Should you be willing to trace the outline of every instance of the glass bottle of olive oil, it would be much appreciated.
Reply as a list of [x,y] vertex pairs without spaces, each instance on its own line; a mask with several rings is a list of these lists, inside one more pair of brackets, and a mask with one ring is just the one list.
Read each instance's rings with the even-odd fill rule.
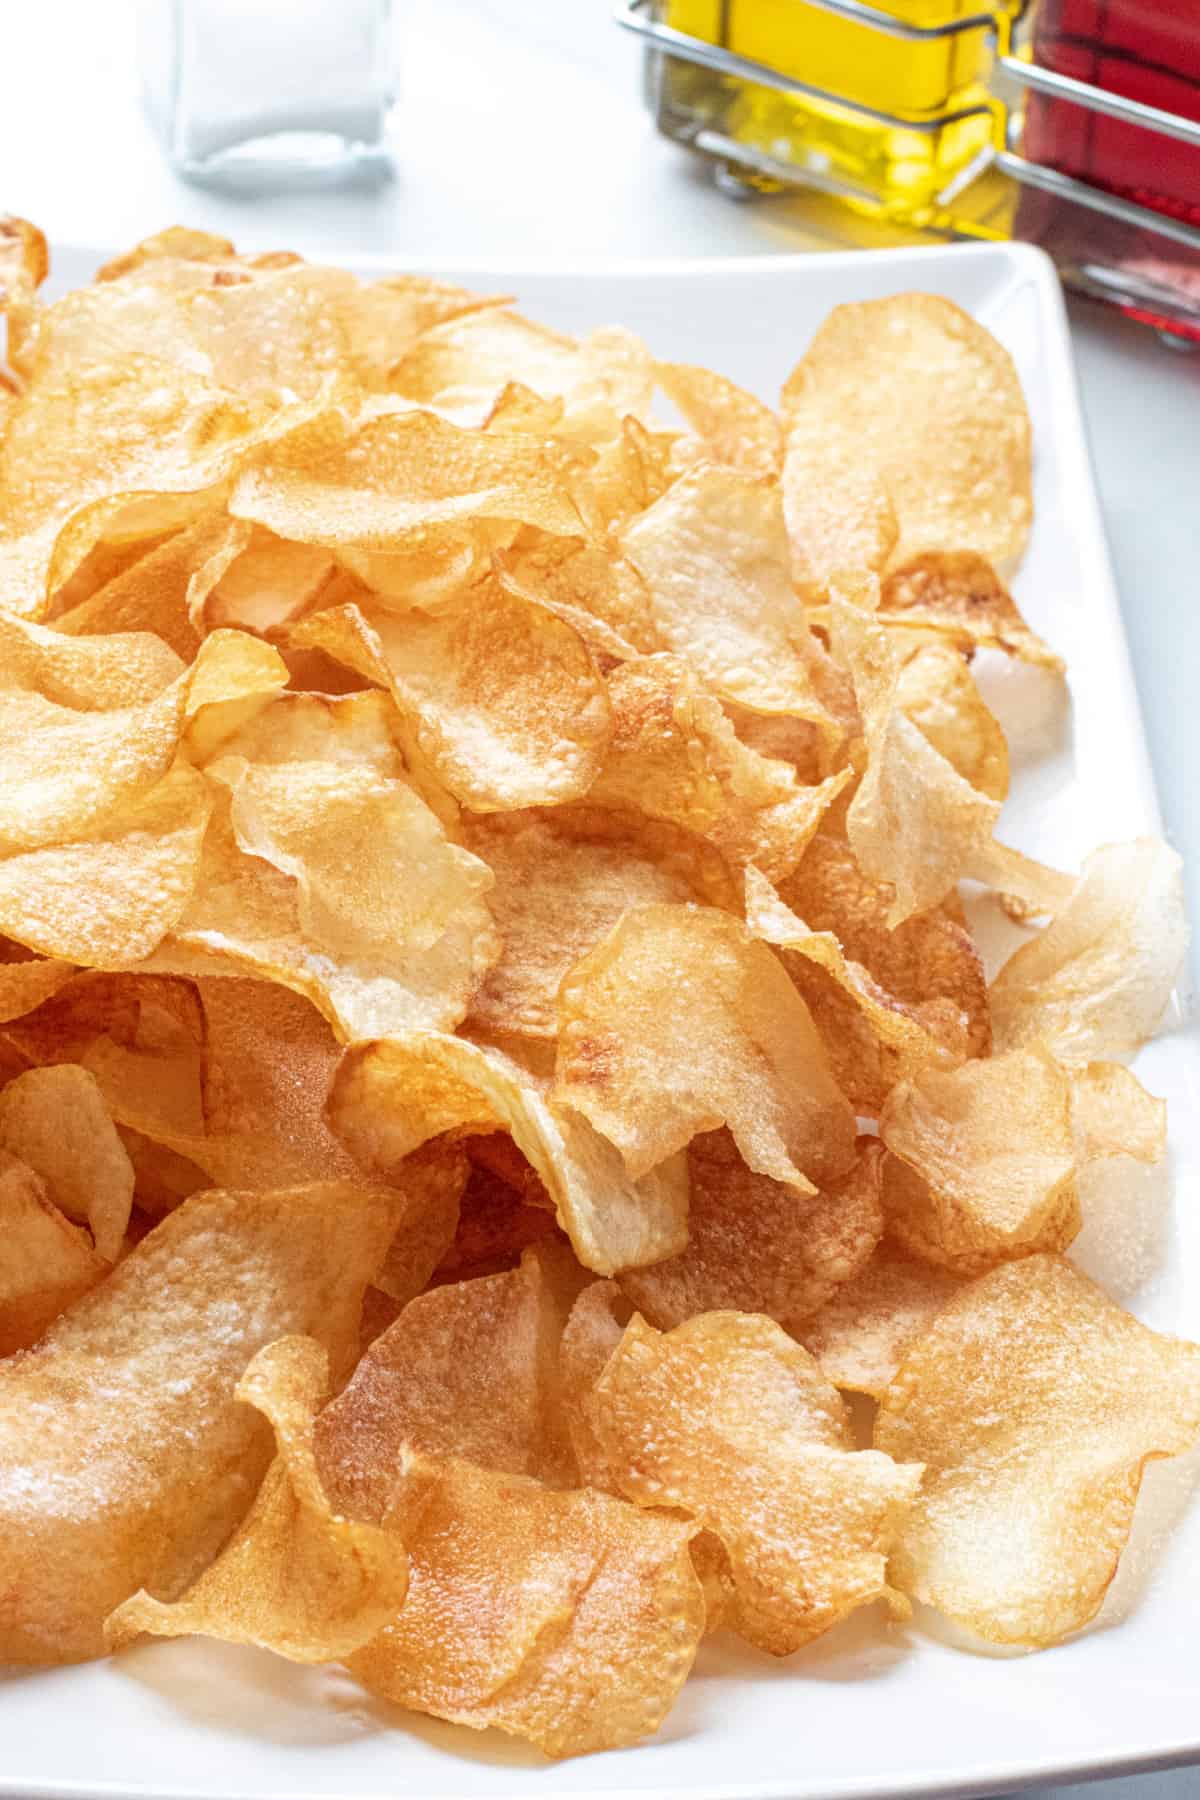
[[[875,8],[918,33],[898,36],[798,0],[655,0],[659,22],[774,71],[775,82],[751,80],[661,54],[654,72],[652,99],[663,132],[737,168],[741,179],[768,186],[778,180],[822,190],[893,222],[920,227],[938,226],[956,193],[969,184],[1003,131],[1003,110],[988,86],[997,40],[1007,43],[1011,23],[1024,10],[1022,0],[876,0]],[[986,21],[967,29],[964,22],[985,15]]]

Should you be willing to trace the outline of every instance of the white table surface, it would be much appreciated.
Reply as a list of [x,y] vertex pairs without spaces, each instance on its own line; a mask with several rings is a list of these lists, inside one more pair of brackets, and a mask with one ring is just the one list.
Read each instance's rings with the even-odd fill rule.
[[[174,220],[223,232],[250,246],[377,252],[447,261],[760,254],[820,246],[789,199],[736,203],[716,192],[703,169],[656,137],[640,106],[637,46],[609,23],[605,0],[400,0],[403,81],[395,180],[359,191],[239,199],[182,184],[168,171],[140,114],[130,0],[8,0],[3,7],[3,92],[0,101],[0,207],[32,217],[55,239],[122,247]],[[1143,329],[1073,302],[1073,337],[1098,478],[1167,827],[1192,870],[1193,917],[1200,890],[1200,806],[1194,797],[1200,697],[1200,356],[1171,352]],[[1098,1787],[1039,1790],[1039,1800],[1096,1794],[1098,1800],[1196,1800],[1200,1771],[1121,1779]],[[246,4],[277,6],[286,30],[287,0],[246,0]]]

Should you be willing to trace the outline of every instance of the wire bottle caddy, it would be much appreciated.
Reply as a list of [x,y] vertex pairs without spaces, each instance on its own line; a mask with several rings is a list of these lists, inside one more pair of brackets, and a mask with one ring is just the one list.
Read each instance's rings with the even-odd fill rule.
[[800,189],[892,223],[946,235],[1024,239],[1048,249],[1067,282],[1182,340],[1200,343],[1200,6],[1185,0],[1006,0],[983,7],[969,0],[618,0],[617,20],[644,40],[647,97],[662,133],[713,159],[723,173],[753,187]]

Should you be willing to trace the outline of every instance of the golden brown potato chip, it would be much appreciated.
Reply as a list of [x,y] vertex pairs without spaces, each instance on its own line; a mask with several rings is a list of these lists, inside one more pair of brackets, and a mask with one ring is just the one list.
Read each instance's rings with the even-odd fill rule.
[[428,330],[443,323],[482,310],[506,305],[509,296],[482,296],[429,276],[409,274],[389,277],[357,287],[339,300],[339,316],[347,337],[350,356],[358,379],[369,389],[386,391],[395,369]]
[[1132,1052],[1153,1033],[1163,1014],[1185,953],[1188,935],[1180,858],[1160,839],[1143,838],[1097,850],[1085,860],[1083,872],[1071,895],[1047,928],[1013,953],[992,984],[991,1001],[998,1046],[1008,1048],[1043,1040],[1059,1057],[1073,1062]]
[[797,1324],[855,1275],[871,1255],[884,1227],[880,1196],[882,1148],[874,1138],[860,1138],[858,1160],[848,1174],[811,1197],[747,1169],[727,1131],[694,1137],[688,1151],[690,1186],[687,1248],[681,1255],[645,1268],[625,1271],[618,1279],[621,1289],[650,1323],[665,1331],[700,1313],[723,1310],[767,1314],[795,1336]]
[[1099,1608],[1123,1550],[1146,1461],[1187,1449],[1200,1430],[1200,1347],[1151,1332],[1058,1256],[1035,1256],[1000,1268],[964,1289],[909,1348],[901,1369],[881,1401],[875,1443],[895,1457],[922,1459],[927,1474],[893,1551],[892,1576],[903,1589],[994,1643],[1048,1645],[1087,1624]]
[[399,1161],[430,1138],[448,1130],[483,1132],[506,1127],[545,1185],[581,1264],[604,1275],[680,1252],[686,1242],[687,1181],[685,1160],[673,1158],[638,1181],[630,1180],[618,1151],[581,1116],[542,1097],[530,1077],[502,1054],[445,1035],[414,1034],[352,1049],[342,1061],[329,1096],[329,1121],[359,1162],[388,1179]]
[[991,647],[1060,673],[1064,662],[1030,629],[1009,593],[986,558],[972,552],[931,550],[892,570],[881,583],[880,613],[887,623],[947,635],[967,652],[975,646]]
[[1032,515],[1030,425],[1020,383],[1009,354],[983,326],[943,297],[912,293],[834,308],[784,386],[783,411],[791,457],[802,440],[808,449],[812,481],[823,480],[822,463],[851,457],[880,484],[894,508],[900,532],[892,561],[902,563],[927,550],[974,551],[996,563],[1017,557],[1024,546]]
[[892,1155],[884,1174],[883,1198],[889,1233],[913,1253],[963,1274],[977,1274],[1001,1261],[1038,1250],[1064,1250],[1078,1233],[1081,1218],[1076,1180],[1077,1160],[1069,1078],[1041,1046],[970,1062],[950,1071],[930,1070],[891,1089],[880,1119],[880,1134]]
[[98,967],[115,967],[147,956],[179,919],[187,905],[199,872],[202,846],[211,803],[203,777],[186,767],[178,767],[109,818],[100,836],[26,851],[0,859],[0,931],[44,955]]
[[322,649],[387,688],[398,708],[405,744],[463,804],[477,811],[509,810],[537,804],[559,804],[582,796],[597,775],[612,729],[608,695],[589,651],[575,631],[549,611],[491,579],[469,588],[460,600],[430,613],[365,613],[354,605],[319,613],[292,631],[294,644]]
[[589,1491],[561,1492],[521,1477],[454,1462],[439,1466],[410,1453],[405,1460],[405,1481],[432,1480],[432,1494],[406,1535],[410,1560],[410,1595],[394,1623],[347,1662],[352,1674],[370,1690],[404,1706],[481,1730],[490,1727],[528,1739],[550,1756],[571,1755],[638,1742],[659,1727],[690,1669],[705,1624],[704,1596],[687,1551],[693,1527],[678,1519],[640,1511],[618,1499]]
[[460,1457],[482,1468],[541,1477],[559,1473],[561,1454],[551,1402],[561,1324],[537,1263],[531,1254],[516,1269],[437,1287],[412,1300],[361,1360],[348,1386],[322,1413],[316,1427],[316,1449],[323,1475],[340,1507],[361,1518],[384,1519],[402,1482],[401,1457],[406,1446],[434,1459]]
[[579,1293],[569,1313],[558,1347],[558,1395],[580,1479],[586,1486],[614,1493],[620,1493],[620,1461],[611,1460],[593,1419],[591,1398],[595,1385],[621,1341],[633,1309],[616,1280],[592,1282]]
[[[472,1167],[460,1201],[459,1218],[453,1239],[436,1268],[437,1281],[472,1279],[514,1267],[524,1250],[535,1244],[565,1241],[555,1221],[553,1205],[537,1177],[529,1170],[546,1203],[535,1205],[486,1168]],[[468,1140],[468,1148],[479,1140]]]
[[777,489],[723,467],[702,467],[681,477],[653,507],[639,516],[624,532],[621,545],[648,585],[651,616],[665,648],[683,656],[715,693],[757,711],[796,715],[837,731],[820,693],[822,649],[811,634],[790,580],[787,543]]
[[106,1646],[117,1651],[143,1633],[166,1637],[199,1634],[229,1642],[256,1644],[300,1663],[341,1661],[375,1637],[401,1608],[407,1589],[407,1558],[400,1535],[342,1516],[332,1509],[317,1472],[313,1446],[314,1421],[329,1388],[329,1357],[322,1345],[309,1337],[283,1337],[259,1351],[236,1386],[236,1399],[258,1409],[273,1427],[277,1451],[248,1514],[213,1564],[174,1603],[165,1603],[142,1590],[121,1604],[104,1623]]
[[49,272],[49,254],[45,237],[41,230],[30,222],[13,214],[0,215],[0,315],[29,302]]
[[698,436],[702,450],[712,461],[727,465],[750,477],[772,476],[778,471],[782,455],[782,435],[779,421],[769,407],[725,377],[713,371],[694,365],[658,362],[654,367],[658,383]]
[[0,1021],[5,1022],[18,1018],[36,1009],[62,989],[74,976],[74,965],[61,959],[32,957],[26,960],[0,964]]
[[641,811],[708,837],[734,867],[754,862],[773,880],[794,869],[827,810],[852,777],[846,770],[813,787],[798,782],[795,768],[780,759],[764,756],[742,743],[716,697],[706,692],[682,658],[657,656],[632,660],[609,676],[608,688],[613,710],[613,736],[600,773],[588,797],[598,804]]
[[201,640],[189,614],[190,604],[211,579],[218,580],[218,565],[227,550],[243,541],[248,528],[239,521],[230,521],[221,510],[201,516],[194,524],[175,533],[54,618],[54,629],[68,635],[86,637],[117,632],[153,632],[187,662],[192,662]]
[[421,1294],[455,1243],[461,1216],[461,1204],[471,1169],[461,1145],[451,1142],[432,1142],[408,1157],[393,1173],[392,1183],[403,1197],[404,1205],[388,1254],[375,1278],[376,1286],[401,1307]]
[[107,1274],[109,1266],[96,1252],[87,1233],[74,1224],[51,1201],[38,1174],[16,1158],[4,1154],[0,1168],[0,1357],[5,1357],[36,1342],[51,1323]]
[[835,1181],[854,1161],[854,1116],[832,1078],[812,1019],[777,958],[735,919],[709,907],[654,905],[633,909],[566,976],[559,995],[560,1026],[554,1099],[581,1114],[619,1149],[632,1176],[639,1177],[685,1146],[695,1134],[727,1123],[749,1168],[810,1193],[814,1182]]
[[457,413],[472,423],[482,422],[505,387],[514,380],[541,397],[555,397],[567,394],[579,383],[582,373],[579,345],[571,339],[506,310],[487,309],[440,323],[427,330],[392,375],[392,386],[408,399]]
[[622,660],[658,650],[658,637],[651,620],[646,585],[629,559],[610,554],[606,546],[524,533],[508,549],[495,553],[497,578],[557,615],[577,631],[594,655]]
[[0,1575],[6,1596],[0,1647],[5,1662],[77,1661],[103,1652],[102,1621],[141,1586],[172,1599],[214,1555],[242,1517],[269,1459],[269,1430],[233,1394],[250,1357],[276,1337],[292,1332],[311,1332],[329,1351],[339,1375],[356,1344],[363,1289],[386,1248],[396,1213],[388,1191],[331,1184],[261,1194],[200,1193],[162,1221],[98,1288],[51,1328],[36,1350],[0,1369]]
[[582,523],[563,483],[571,462],[565,453],[535,438],[464,430],[429,412],[407,410],[374,417],[348,432],[342,419],[328,413],[294,431],[249,467],[233,487],[229,512],[268,528],[280,537],[309,544],[382,550],[399,549],[439,529],[494,519],[533,525],[554,535],[579,536]]
[[952,645],[932,643],[919,646],[900,668],[896,692],[897,705],[972,788],[1001,803],[1007,796],[1009,784],[1008,750],[1003,730],[980,696],[965,659]]
[[[847,957],[833,930],[812,931],[787,906],[753,865],[745,871],[746,922],[757,937],[779,949],[784,964],[813,1015],[829,1054],[833,1073],[851,1101],[874,1112],[896,1080],[930,1066],[958,1061],[969,1052],[971,1019],[962,1008],[940,1000],[905,1002],[880,983],[863,965]],[[886,936],[899,935],[928,915],[920,915]],[[917,988],[927,994],[928,972]]]
[[810,1356],[772,1321],[758,1316],[721,1312],[701,1315],[662,1335],[635,1316],[593,1388],[589,1411],[601,1444],[619,1472],[621,1491],[643,1506],[676,1508],[717,1536],[728,1555],[731,1584],[729,1626],[760,1648],[784,1656],[817,1636],[857,1607],[888,1595],[887,1556],[920,1481],[920,1465],[856,1450],[843,1403]]
[[657,902],[699,901],[738,911],[737,894],[731,874],[716,849],[681,828],[639,814],[596,808],[586,804],[471,819],[465,823],[465,844],[490,867],[497,881],[487,897],[504,949],[473,1002],[470,1019],[483,1025],[549,1039],[557,1035],[557,990],[568,970],[610,930],[630,907]]
[[878,1244],[867,1263],[819,1308],[801,1321],[793,1333],[818,1362],[824,1375],[840,1389],[881,1397],[898,1370],[911,1343],[925,1330],[938,1311],[962,1288],[963,1281],[948,1270],[914,1258],[887,1238]]
[[55,1206],[70,1218],[89,1225],[98,1255],[108,1263],[116,1262],[130,1217],[134,1187],[134,1171],[93,1075],[77,1065],[67,1064],[33,1069],[11,1081],[0,1093],[0,1146],[35,1171],[44,1180]]
[[332,554],[324,548],[289,542],[239,520],[228,520],[227,555],[218,563],[210,559],[188,585],[188,608],[193,621],[200,632],[220,627],[233,627],[264,635],[277,631],[314,604],[338,568]]

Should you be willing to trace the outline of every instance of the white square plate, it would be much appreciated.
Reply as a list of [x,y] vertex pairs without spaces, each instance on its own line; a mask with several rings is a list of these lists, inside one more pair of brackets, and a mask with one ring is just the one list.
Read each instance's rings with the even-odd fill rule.
[[[141,1646],[105,1665],[0,1676],[0,1796],[198,1796],[253,1800],[391,1800],[396,1794],[480,1799],[676,1795],[687,1800],[857,1800],[974,1793],[1200,1757],[1200,1511],[1180,1525],[1196,1458],[1150,1470],[1133,1542],[1102,1624],[1072,1643],[1035,1657],[968,1656],[938,1639],[936,1620],[906,1631],[862,1614],[782,1665],[721,1640],[703,1649],[697,1670],[658,1738],[638,1749],[551,1765],[517,1743],[390,1711],[336,1671],[302,1670],[261,1653],[189,1641]],[[988,692],[1014,740],[1014,791],[1000,835],[1060,866],[1074,866],[1092,844],[1158,829],[1157,804],[1087,457],[1058,283],[1040,251],[1010,245],[701,263],[535,269],[461,267],[439,271],[469,284],[512,291],[532,315],[571,330],[618,321],[641,333],[663,357],[710,364],[772,400],[810,335],[833,304],[915,288],[944,294],[981,319],[1014,354],[1034,420],[1036,526],[1015,590],[1028,619],[1069,661],[1070,703],[1036,670],[997,671]],[[1154,1326],[1200,1337],[1200,1212],[1170,1209],[1170,1192],[1189,1197],[1200,1169],[1196,1043],[1178,1027],[1139,1059],[1144,1079],[1171,1102],[1171,1167],[1145,1180],[1136,1218],[1093,1216],[1077,1246],[1077,1258]],[[89,279],[99,257],[76,249],[56,257],[57,288]]]

